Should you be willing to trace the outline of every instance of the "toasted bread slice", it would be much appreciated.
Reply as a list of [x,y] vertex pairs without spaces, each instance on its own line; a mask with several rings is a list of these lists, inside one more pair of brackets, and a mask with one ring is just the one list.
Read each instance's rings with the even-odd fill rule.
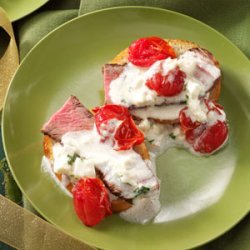
[[[126,210],[132,206],[131,202],[125,199],[119,198],[115,200],[112,200],[111,203],[111,208],[114,213],[119,213]],[[44,154],[48,159],[53,160],[53,145],[55,142],[50,136],[46,135],[44,135],[43,140],[43,148]],[[142,143],[142,144],[134,146],[134,150],[139,154],[141,155],[142,159],[147,160],[145,159],[150,159],[149,153],[145,144],[146,143]],[[66,187],[71,193],[73,187],[71,183]],[[63,174],[56,174],[57,177],[60,182]]]
[[[202,48],[197,44],[193,42],[185,40],[175,39],[165,39],[174,50],[177,56],[181,55],[182,54],[188,50],[196,50],[196,49],[210,58],[219,69],[220,67],[218,60],[214,57],[212,53],[207,50]],[[216,102],[219,98],[221,90],[221,77],[219,77],[215,82],[213,86],[209,91],[209,96],[207,97],[211,100],[215,100]],[[129,62],[128,59],[128,48],[127,48],[122,51],[109,62],[109,64],[123,65]],[[159,123],[169,124],[173,124],[178,123],[178,119],[174,120],[168,120],[152,119],[155,121]]]
[[[49,159],[53,161],[53,146],[56,142],[60,142],[63,134],[70,131],[91,130],[94,124],[94,118],[92,113],[82,104],[78,98],[74,96],[70,96],[68,99],[60,109],[52,115],[48,122],[46,122],[41,131],[44,135],[43,141],[43,145],[44,155]],[[131,203],[118,194],[119,200],[115,202],[114,209],[116,211],[122,211],[126,208],[130,207]],[[145,144],[141,143],[142,144],[134,146],[134,151],[138,153],[144,161],[150,158],[148,151]],[[107,188],[108,188],[112,194],[112,184],[106,183]],[[67,187],[71,193],[73,187],[71,183]],[[56,173],[57,178],[60,180],[62,179],[62,175]],[[98,177],[102,178],[101,173]],[[119,204],[121,205],[119,208]],[[104,182],[104,176],[103,179]]]
[[[202,48],[197,44],[193,42],[185,40],[175,39],[165,39],[174,50],[177,56],[178,56],[191,49],[200,49],[210,57],[218,68],[220,67],[218,60],[214,57],[212,53],[207,50]],[[124,64],[128,63],[128,48],[126,48],[113,58],[109,63],[112,64],[124,65]],[[210,90],[209,99],[214,100],[218,100],[219,96],[220,96],[221,84],[221,78],[219,78],[215,83],[212,89]]]

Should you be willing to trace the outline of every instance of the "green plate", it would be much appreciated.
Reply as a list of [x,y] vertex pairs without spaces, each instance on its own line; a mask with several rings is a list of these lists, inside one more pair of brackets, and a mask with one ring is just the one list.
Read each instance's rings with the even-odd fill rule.
[[2,7],[7,13],[11,21],[15,21],[29,14],[40,7],[47,2],[49,1],[47,0],[0,0],[0,7]]
[[[248,59],[235,46],[219,33],[202,23],[189,17],[173,12],[155,8],[131,7],[105,9],[82,16],[71,21],[51,33],[36,46],[22,63],[13,80],[7,96],[3,113],[3,138],[8,160],[15,178],[22,190],[35,207],[45,218],[73,236],[91,245],[110,250],[181,249],[192,248],[215,238],[232,227],[250,210],[250,156],[249,152],[250,130],[250,65]],[[44,122],[63,104],[70,94],[76,95],[89,108],[103,103],[102,77],[101,70],[102,65],[111,59],[121,50],[128,46],[130,42],[140,37],[154,35],[167,38],[180,38],[194,41],[213,52],[220,62],[223,73],[221,102],[224,106],[228,116],[230,127],[230,137],[228,145],[222,150],[211,157],[203,158],[193,156],[184,150],[172,149],[160,157],[157,162],[158,174],[162,182],[161,191],[162,210],[152,223],[144,226],[132,224],[124,221],[115,215],[108,218],[95,228],[87,228],[79,221],[74,212],[71,199],[65,195],[46,174],[41,171],[40,164],[42,154],[42,136],[39,130]]]

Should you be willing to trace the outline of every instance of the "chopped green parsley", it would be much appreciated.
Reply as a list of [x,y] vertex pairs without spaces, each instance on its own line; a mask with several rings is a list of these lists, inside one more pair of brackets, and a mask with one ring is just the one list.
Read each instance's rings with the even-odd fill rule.
[[176,135],[175,135],[172,133],[170,133],[169,136],[171,138],[174,140],[176,139]]
[[149,192],[150,190],[150,188],[149,187],[141,186],[139,189],[139,187],[134,190],[135,196],[136,197],[142,194],[145,194]]
[[74,155],[67,155],[68,159],[68,163],[69,165],[73,165],[73,164],[78,156],[80,159],[80,156],[76,153],[72,154]]

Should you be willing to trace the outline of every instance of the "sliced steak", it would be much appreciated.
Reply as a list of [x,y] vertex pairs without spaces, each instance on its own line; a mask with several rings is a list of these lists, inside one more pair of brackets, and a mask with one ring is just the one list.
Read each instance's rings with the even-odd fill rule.
[[52,115],[48,122],[43,125],[41,132],[49,136],[56,141],[60,141],[63,134],[70,132],[84,130],[89,130],[93,128],[94,120],[93,116],[81,103],[76,96],[70,96],[68,100],[64,104],[56,113]]
[[[111,193],[122,199],[129,200],[135,198],[137,195],[133,186],[127,183],[123,183],[120,178],[120,177],[115,174],[114,175],[114,170],[105,166],[98,166],[100,167],[96,167],[96,171],[100,179],[102,179],[105,184],[105,185],[109,190]],[[160,188],[160,184],[158,179],[151,169],[149,167],[145,166],[145,171],[149,171],[152,173],[151,174],[150,178],[146,179],[141,178],[138,182],[142,185],[140,186],[148,187],[150,192],[157,190]]]
[[114,64],[105,64],[103,67],[104,84],[105,98],[105,103],[111,103],[110,96],[109,97],[110,84],[112,81],[119,77],[119,76],[122,72],[124,68],[124,65]]

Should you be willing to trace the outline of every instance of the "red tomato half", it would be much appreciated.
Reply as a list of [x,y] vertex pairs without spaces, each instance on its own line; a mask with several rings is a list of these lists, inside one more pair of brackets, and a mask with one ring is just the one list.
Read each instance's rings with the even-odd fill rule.
[[102,124],[107,124],[109,120],[114,119],[120,120],[121,124],[116,128],[116,131],[114,135],[115,142],[114,142],[116,151],[117,150],[127,150],[131,148],[135,145],[137,145],[141,144],[144,140],[144,136],[142,132],[137,128],[127,108],[119,105],[115,105],[111,104],[107,105],[93,109],[95,113],[95,122],[97,129],[98,133],[102,136],[103,136],[101,128]]
[[160,72],[155,74],[151,78],[147,80],[146,85],[147,86],[151,89],[156,91],[159,96],[173,96],[179,94],[183,89],[185,79],[186,75],[183,71],[180,70],[178,66],[173,69],[169,71],[167,75],[163,76]]
[[223,106],[217,103],[213,100],[204,99],[204,102],[206,106],[209,111],[214,111],[219,114],[221,114],[221,109],[223,112],[224,108],[222,107]]
[[101,134],[100,128],[102,124],[107,124],[108,121],[112,119],[115,119],[123,121],[123,120],[128,118],[130,115],[129,110],[125,107],[119,105],[109,104],[101,107],[97,107],[93,109],[93,111],[95,114],[95,121],[96,127],[100,135],[100,132]]
[[74,206],[76,213],[82,222],[87,226],[94,226],[104,219],[107,216],[112,214],[111,208],[111,204],[109,200],[108,194],[104,184],[99,178],[83,178],[78,181],[72,190]]
[[177,57],[172,47],[164,40],[158,37],[147,37],[145,38],[141,38],[135,41],[129,46],[128,53],[128,60],[133,64],[137,66],[144,67],[148,67],[152,65],[156,61],[165,59],[169,57],[173,58]]
[[[228,126],[226,121],[217,120],[214,124],[210,125],[206,123],[201,123],[197,121],[193,121],[187,114],[188,107],[181,110],[179,115],[180,125],[182,130],[185,134],[186,139],[188,143],[192,145],[193,149],[197,152],[204,154],[208,154],[211,153],[220,147],[224,143],[228,136]],[[213,101],[208,100],[204,100],[205,104],[208,109],[207,113],[209,116],[209,112],[215,112],[221,116],[223,110],[222,106]]]
[[187,113],[186,112],[188,108],[186,107],[180,111],[179,115],[180,125],[183,132],[185,133],[189,131],[194,129],[200,125],[201,123],[197,121],[193,122],[189,116],[185,114]]
[[118,150],[127,150],[131,148],[135,145],[138,145],[144,142],[144,134],[138,129],[137,128],[132,118],[130,117],[124,121],[118,128],[116,131],[115,137],[114,137],[117,142]]
[[195,141],[193,147],[195,151],[202,153],[210,153],[217,149],[223,144],[226,139],[228,135],[228,128],[226,122],[217,121],[214,125],[206,128],[203,132]]

